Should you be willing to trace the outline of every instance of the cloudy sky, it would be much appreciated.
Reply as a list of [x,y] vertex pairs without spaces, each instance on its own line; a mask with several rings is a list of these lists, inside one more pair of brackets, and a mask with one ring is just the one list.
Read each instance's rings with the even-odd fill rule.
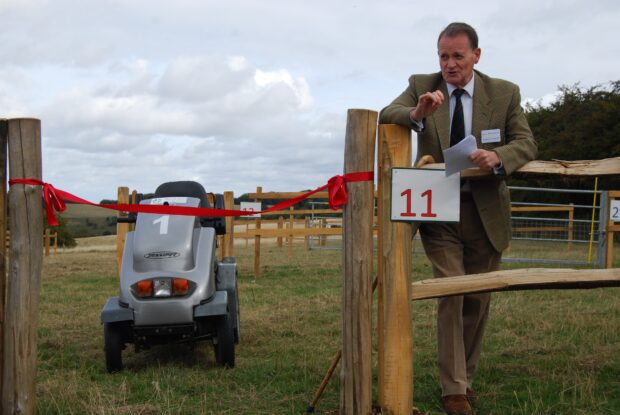
[[381,109],[404,89],[410,73],[428,73],[437,71],[436,38],[439,31],[452,20],[466,21],[478,29],[483,56],[476,68],[492,76],[508,79],[520,85],[523,100],[550,100],[560,84],[590,86],[620,79],[620,45],[613,31],[620,21],[620,3],[616,0],[489,0],[425,2],[413,0],[376,1],[296,0],[0,0],[0,117],[34,117],[42,119],[44,180],[62,189],[94,201],[115,197],[119,185],[151,193],[159,183],[174,180],[198,180],[211,192],[235,191],[236,196],[262,186],[264,191],[291,191],[316,188],[341,171],[347,108]]

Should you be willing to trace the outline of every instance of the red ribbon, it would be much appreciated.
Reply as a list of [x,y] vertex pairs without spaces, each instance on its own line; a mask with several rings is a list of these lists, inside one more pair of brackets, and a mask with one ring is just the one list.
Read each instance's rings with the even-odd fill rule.
[[[47,220],[50,226],[59,226],[55,216],[55,212],[62,212],[67,209],[64,201],[89,205],[123,212],[193,216],[237,216],[248,215],[248,212],[235,210],[179,206],[157,205],[122,204],[97,204],[81,198],[62,190],[56,188],[52,185],[37,179],[29,178],[9,179],[9,185],[19,184],[43,187],[43,197],[45,204]],[[314,194],[327,189],[330,209],[336,210],[347,204],[348,197],[345,183],[353,182],[370,181],[374,180],[374,171],[367,172],[356,172],[335,176],[329,179],[328,183],[316,189],[290,199],[280,202],[273,206],[260,212],[251,212],[255,214],[262,214],[285,209],[296,204]]]

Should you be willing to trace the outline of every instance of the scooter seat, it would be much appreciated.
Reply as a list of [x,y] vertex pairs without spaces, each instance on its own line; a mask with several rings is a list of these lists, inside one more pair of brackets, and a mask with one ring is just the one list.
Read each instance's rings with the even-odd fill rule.
[[209,203],[207,194],[203,186],[199,183],[192,181],[177,181],[173,182],[166,182],[157,187],[155,191],[155,197],[194,197],[200,200],[199,207],[209,208],[211,207]]

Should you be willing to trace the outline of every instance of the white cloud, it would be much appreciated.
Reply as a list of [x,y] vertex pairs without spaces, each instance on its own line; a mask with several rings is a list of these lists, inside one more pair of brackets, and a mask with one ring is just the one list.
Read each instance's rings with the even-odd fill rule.
[[[214,190],[252,191],[256,185],[263,185],[266,189],[294,189],[321,185],[323,180],[341,170],[342,144],[333,139],[338,135],[339,120],[326,114],[316,117],[313,111],[313,98],[307,81],[285,69],[268,70],[257,67],[243,56],[182,56],[162,67],[142,58],[130,61],[109,63],[105,72],[107,76],[59,92],[39,109],[42,118],[48,121],[44,130],[44,149],[45,163],[55,180],[82,189],[86,194],[97,195],[121,185],[147,186],[139,191],[152,191],[160,182],[200,177]],[[94,185],[92,178],[79,174],[74,160],[98,173],[99,186]],[[86,181],[86,186],[69,180],[72,175]],[[59,171],[67,173],[67,177],[59,175]]]

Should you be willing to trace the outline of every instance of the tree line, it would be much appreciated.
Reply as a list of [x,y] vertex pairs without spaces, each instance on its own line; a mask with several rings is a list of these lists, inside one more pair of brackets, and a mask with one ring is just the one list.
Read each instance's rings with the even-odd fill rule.
[[[592,160],[610,158],[620,156],[620,80],[585,88],[577,84],[570,86],[560,86],[558,95],[555,101],[548,105],[540,103],[526,105],[525,113],[539,148],[538,160]],[[513,185],[552,188],[588,189],[593,191],[595,179],[590,177],[578,179],[557,177],[553,178],[534,177],[526,179],[518,178],[511,178],[508,184]],[[553,194],[548,196],[554,198],[555,203],[591,203],[592,195],[563,195]],[[620,190],[620,178],[611,176],[599,177],[598,188],[604,190]],[[559,196],[566,200],[557,201]]]

